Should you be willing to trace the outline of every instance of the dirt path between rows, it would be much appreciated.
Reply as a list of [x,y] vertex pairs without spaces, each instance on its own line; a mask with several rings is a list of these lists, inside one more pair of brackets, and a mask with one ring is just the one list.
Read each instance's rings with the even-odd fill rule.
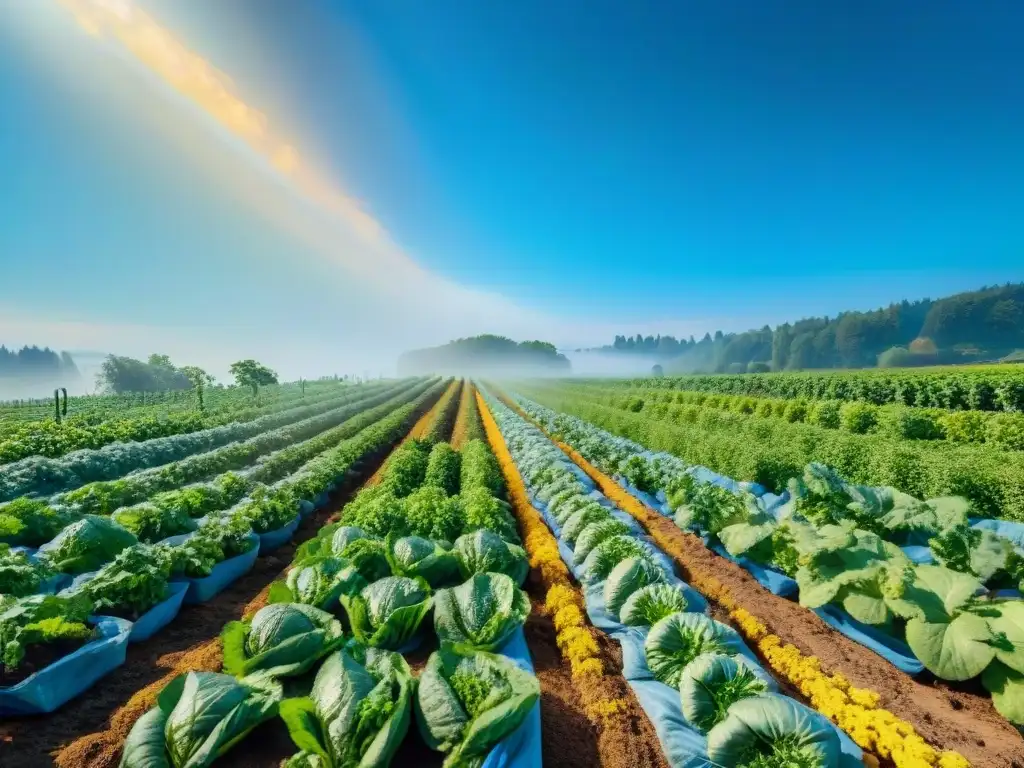
[[[726,587],[737,604],[762,621],[773,634],[820,660],[824,669],[840,672],[856,686],[879,693],[882,707],[911,723],[922,737],[937,749],[958,751],[974,765],[987,768],[1024,768],[1024,737],[994,709],[989,695],[973,682],[959,684],[936,680],[925,674],[918,680],[900,671],[873,652],[831,628],[812,611],[766,590],[743,568],[709,550],[698,537],[681,530],[675,523],[637,500],[626,510],[640,521],[663,550],[673,559],[683,579],[689,581],[711,576]],[[563,451],[592,477],[609,497],[622,490],[571,448],[555,441]],[[530,418],[509,399],[503,401],[526,418]]]
[[[224,624],[255,612],[264,605],[268,586],[287,571],[297,545],[316,535],[317,530],[354,495],[362,479],[377,469],[390,452],[390,447],[360,460],[324,506],[302,523],[292,541],[271,554],[259,557],[252,570],[207,603],[185,607],[172,623],[149,641],[128,646],[126,663],[99,681],[96,686],[54,713],[34,718],[13,718],[0,725],[0,765],[4,768],[38,768],[55,762],[61,768],[115,768],[119,759],[121,744],[137,718],[151,706],[155,696],[172,677],[186,670],[220,671],[221,663],[219,636]],[[437,401],[426,402],[409,419],[417,419],[432,408]]]

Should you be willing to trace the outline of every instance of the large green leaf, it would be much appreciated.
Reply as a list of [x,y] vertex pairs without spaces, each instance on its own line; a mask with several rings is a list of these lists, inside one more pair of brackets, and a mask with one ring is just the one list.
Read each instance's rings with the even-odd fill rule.
[[458,587],[440,590],[434,597],[434,619],[435,631],[441,641],[455,644],[466,650],[494,651],[503,645],[517,628],[523,625],[530,611],[530,602],[525,593],[505,574],[486,573],[476,575]]
[[771,520],[757,523],[742,522],[724,527],[717,535],[727,551],[734,557],[742,556],[762,542],[771,537],[779,525]]
[[403,577],[387,577],[367,586],[360,594],[353,596],[342,596],[342,604],[348,614],[353,633],[360,642],[371,647],[398,650],[406,646],[416,633],[432,606],[428,585],[421,579],[416,580]]
[[990,627],[997,636],[996,644],[996,659],[1020,673],[1024,673],[1024,601],[1018,600],[1011,600],[1004,602],[1000,602],[993,606],[998,615],[990,619]]
[[1024,726],[1024,673],[1014,670],[1003,664],[995,662],[986,669],[982,677],[982,682],[985,687],[992,695],[993,703],[999,713],[1008,720],[1018,726]]
[[768,682],[755,672],[755,667],[744,658],[715,653],[701,654],[685,667],[679,683],[680,695],[683,714],[691,724],[705,732],[723,719],[729,709],[736,701],[768,691]]
[[679,681],[686,666],[701,654],[708,653],[741,654],[746,650],[742,640],[735,630],[707,616],[697,613],[674,613],[658,621],[650,630],[644,644],[647,665],[656,679],[678,689]]
[[614,617],[619,617],[621,609],[629,597],[643,587],[665,580],[666,575],[662,569],[647,558],[627,558],[614,567],[606,580],[603,592],[607,611]]
[[909,621],[906,630],[906,640],[914,654],[933,674],[945,680],[962,681],[979,675],[995,657],[995,650],[992,644],[993,635],[987,620],[971,613],[962,613],[949,622],[931,623],[916,618]]

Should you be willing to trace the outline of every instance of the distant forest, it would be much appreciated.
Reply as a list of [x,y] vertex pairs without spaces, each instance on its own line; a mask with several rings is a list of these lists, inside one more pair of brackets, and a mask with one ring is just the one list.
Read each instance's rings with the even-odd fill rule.
[[459,373],[480,374],[491,372],[513,372],[537,374],[569,374],[570,364],[567,358],[559,353],[553,344],[541,341],[516,342],[508,338],[492,335],[482,335],[475,337],[458,339],[438,347],[409,351],[400,356],[398,363],[399,375],[418,375],[428,373],[455,374]]
[[0,381],[15,381],[29,383],[45,381],[49,383],[64,379],[69,381],[80,377],[79,371],[71,355],[66,352],[57,352],[48,348],[40,348],[36,346],[26,346],[16,351],[8,350],[6,346],[0,346]]
[[833,317],[806,318],[796,322],[739,333],[708,333],[701,339],[679,340],[672,336],[616,336],[614,343],[594,351],[653,356],[666,373],[771,371],[838,368],[903,367],[988,360],[1024,358],[1024,283],[990,287],[935,300],[902,301],[877,310],[865,312],[845,312]]

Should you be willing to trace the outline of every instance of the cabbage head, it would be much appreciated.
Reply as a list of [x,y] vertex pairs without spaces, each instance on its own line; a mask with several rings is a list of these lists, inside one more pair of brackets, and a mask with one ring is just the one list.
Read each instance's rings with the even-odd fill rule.
[[630,594],[619,611],[619,621],[628,626],[652,626],[665,617],[674,613],[686,611],[688,603],[682,585],[678,584],[653,583]]
[[494,532],[486,530],[481,530],[459,536],[454,545],[454,553],[457,559],[461,578],[467,579],[476,574],[489,572],[507,574],[518,585],[522,585],[529,571],[529,565],[526,553],[522,547],[507,542]]
[[564,525],[576,514],[584,510],[590,510],[595,511],[602,510],[606,512],[609,511],[595,500],[586,495],[581,494],[574,499],[568,501],[560,506],[557,513],[552,513],[559,525]]
[[685,667],[679,683],[682,711],[688,722],[705,732],[723,720],[731,706],[741,699],[767,692],[770,688],[763,673],[745,658],[717,653],[707,653],[699,656]]
[[376,581],[364,588],[358,595],[341,597],[342,603],[348,615],[353,633],[359,642],[370,647],[398,650],[409,645],[432,606],[432,600],[429,594],[429,586],[424,580],[393,576]]
[[276,716],[281,695],[281,686],[265,676],[256,676],[240,680],[229,675],[207,672],[188,672],[173,679],[158,695],[156,707],[145,714],[135,724],[124,743],[120,768],[205,768],[258,725]]
[[399,537],[389,537],[386,541],[387,559],[394,575],[412,578],[422,577],[433,589],[457,581],[459,570],[458,562],[448,544],[442,545],[434,541],[416,536]]
[[275,603],[260,609],[250,620],[229,622],[222,632],[224,672],[241,677],[260,671],[276,677],[301,675],[320,659],[342,645],[344,641],[341,623],[331,614],[312,606],[296,603]]
[[831,768],[840,764],[841,749],[838,734],[830,722],[821,715],[789,698],[778,694],[763,694],[738,701],[729,708],[725,718],[711,729],[707,736],[707,754],[711,761],[726,768],[742,768],[748,766],[759,768]]
[[383,541],[368,534],[359,527],[342,525],[328,532],[330,539],[330,554],[348,560],[369,583],[391,574]]
[[435,631],[441,641],[456,644],[459,650],[497,651],[525,621],[530,611],[529,598],[508,575],[497,573],[476,574],[460,586],[439,591],[434,598],[434,619]]
[[634,557],[622,561],[612,569],[604,585],[604,597],[607,610],[613,616],[618,618],[622,607],[630,596],[641,588],[664,580],[666,575],[663,570],[649,559]]
[[349,651],[337,651],[327,658],[317,673],[309,697],[287,699],[281,703],[280,713],[299,752],[286,762],[287,768],[387,768],[409,730],[415,682],[408,665],[399,654],[372,648],[361,652],[357,647]]
[[591,551],[598,545],[606,539],[616,536],[630,533],[630,527],[622,521],[614,518],[610,518],[588,524],[581,532],[576,540],[573,550],[573,565],[577,567],[582,565]]
[[652,553],[649,547],[639,540],[630,535],[618,535],[606,539],[593,549],[586,558],[581,568],[582,580],[587,584],[597,583],[607,578],[616,565],[628,558],[641,558],[653,561]]
[[272,603],[300,603],[329,611],[338,605],[341,594],[355,594],[368,584],[357,569],[347,559],[328,556],[308,559],[296,563],[289,571],[284,581],[274,582],[271,586],[268,600]]
[[462,655],[450,648],[443,648],[431,655],[420,678],[415,704],[417,724],[422,737],[430,748],[445,753],[444,768],[479,768],[493,746],[519,727],[539,698],[540,688],[536,678],[503,656],[482,652]]
[[571,515],[561,529],[561,537],[569,546],[573,546],[582,532],[589,524],[606,520],[612,519],[611,512],[606,508],[598,504],[585,506]]
[[648,666],[655,678],[677,689],[685,667],[702,653],[742,654],[747,648],[738,634],[731,628],[700,613],[674,613],[660,620],[650,629],[644,645]]
[[80,574],[98,569],[115,558],[122,550],[139,543],[135,535],[107,517],[88,515],[63,529],[54,539],[39,550],[53,570],[68,574]]

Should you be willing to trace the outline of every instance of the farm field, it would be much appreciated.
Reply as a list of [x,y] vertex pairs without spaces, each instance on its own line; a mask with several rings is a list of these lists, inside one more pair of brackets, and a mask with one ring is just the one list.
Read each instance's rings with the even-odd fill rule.
[[[196,418],[193,429],[44,456],[28,455],[0,466],[0,765],[7,766],[398,766],[724,766],[728,768],[895,766],[902,768],[1024,765],[1024,600],[1024,540],[1013,525],[1020,498],[1000,484],[1017,465],[1018,449],[981,439],[974,444],[881,431],[895,404],[872,404],[881,415],[863,432],[834,427],[763,413],[685,399],[699,393],[662,384],[674,380],[478,382],[458,379],[412,378],[350,385],[312,385],[255,403],[238,391],[198,416],[166,404],[109,412],[109,422]],[[908,487],[902,473],[916,461],[930,473]],[[790,402],[777,392],[728,397]],[[975,484],[943,485],[981,468]],[[921,408],[938,422],[956,409]],[[49,429],[41,415],[18,426]]]

